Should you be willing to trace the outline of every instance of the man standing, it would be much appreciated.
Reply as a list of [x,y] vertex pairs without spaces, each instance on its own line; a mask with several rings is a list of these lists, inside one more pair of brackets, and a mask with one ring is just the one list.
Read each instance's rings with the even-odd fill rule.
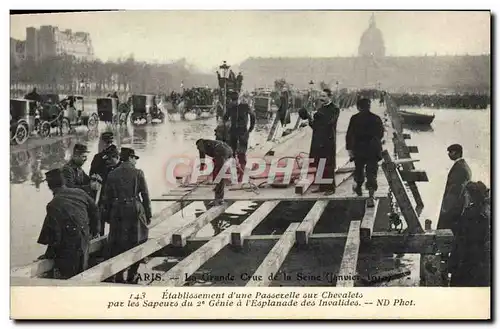
[[[110,246],[111,258],[141,244],[148,239],[148,226],[151,221],[151,206],[148,189],[144,173],[142,170],[135,168],[136,162],[139,157],[135,155],[135,151],[130,148],[122,148],[120,156],[122,163],[115,169],[109,173],[105,188],[104,198],[109,210],[110,231],[108,240]],[[129,283],[137,283],[136,276],[140,261],[128,268],[126,281]],[[115,275],[115,282],[123,282],[123,270]]]
[[89,173],[90,177],[96,174],[100,176],[104,184],[107,178],[108,172],[109,174],[109,169],[104,158],[106,150],[111,146],[112,146],[114,141],[114,137],[113,132],[105,132],[101,134],[101,139],[99,145],[99,153],[96,154],[92,160]]
[[[225,163],[233,156],[233,151],[229,145],[224,142],[220,140],[214,140],[200,139],[196,141],[196,145],[199,152],[200,160],[205,160],[206,155],[210,156],[214,160],[213,179],[214,181]],[[225,179],[221,179],[216,185],[214,189],[215,193],[215,200],[214,204],[218,204],[222,203],[224,197]],[[201,170],[205,169],[205,164],[202,162],[200,169]],[[240,169],[238,172],[238,176],[240,176]]]
[[[246,157],[247,148],[248,148],[249,135],[254,129],[256,118],[254,113],[247,103],[242,103],[238,104],[238,93],[232,92],[230,96],[232,102],[228,107],[227,112],[224,116],[224,123],[230,120],[229,143],[235,156],[237,157],[240,167],[244,170],[247,162]],[[243,173],[239,173],[238,179],[241,180]],[[247,129],[249,117],[250,119],[250,125]]]
[[46,181],[53,194],[53,198],[47,205],[46,209],[47,213],[38,239],[38,243],[48,246],[46,253],[41,258],[49,258],[54,260],[55,278],[68,279],[87,269],[88,265],[89,247],[91,238],[97,234],[99,219],[99,213],[96,205],[89,195],[80,189],[72,188],[67,188],[64,183],[64,178],[60,169],[54,169],[46,173]]
[[462,212],[464,204],[464,189],[466,185],[471,179],[471,171],[468,165],[462,157],[463,155],[463,149],[461,145],[457,144],[452,144],[447,149],[449,157],[454,163],[450,170],[448,175],[442,202],[440,214],[438,222],[437,229],[451,229],[455,235],[456,233],[456,228],[457,222]]
[[321,106],[314,115],[312,119],[309,115],[309,124],[313,130],[309,157],[315,160],[310,166],[318,168],[321,159],[324,159],[325,165],[322,175],[323,179],[333,179],[333,183],[321,184],[319,188],[316,192],[324,192],[327,194],[335,194],[336,147],[336,135],[337,123],[340,113],[340,109],[331,102],[332,93],[330,89],[324,89],[320,95],[320,100]]
[[362,196],[362,185],[365,179],[365,171],[366,173],[366,188],[369,193],[369,198],[367,202],[368,207],[374,207],[374,194],[378,187],[377,182],[378,163],[381,159],[382,145],[382,139],[384,135],[384,127],[381,118],[370,111],[371,101],[366,98],[360,98],[357,103],[357,108],[359,113],[353,115],[350,120],[346,136],[346,148],[349,153],[350,158],[355,164],[354,179],[356,183],[354,187],[354,191],[358,196]]
[[79,188],[85,191],[94,198],[95,196],[95,191],[90,186],[90,177],[86,174],[82,168],[87,159],[87,153],[89,153],[86,145],[80,144],[78,143],[74,145],[72,157],[62,168],[62,171],[65,181],[66,186],[72,188]]

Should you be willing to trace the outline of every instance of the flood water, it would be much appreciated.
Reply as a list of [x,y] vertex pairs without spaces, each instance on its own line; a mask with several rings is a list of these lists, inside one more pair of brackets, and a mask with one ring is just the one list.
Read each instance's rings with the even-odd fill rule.
[[[447,174],[453,163],[447,157],[446,147],[453,143],[461,143],[464,148],[464,157],[471,168],[474,180],[481,180],[490,187],[490,110],[430,110],[422,109],[423,112],[433,112],[436,116],[430,130],[422,131],[410,131],[412,139],[407,141],[407,145],[417,145],[420,153],[411,155],[421,161],[415,164],[417,169],[426,171],[430,182],[418,184],[425,206],[421,218],[432,220],[435,227]],[[98,147],[98,133],[89,134],[84,127],[76,136],[64,140],[38,147],[31,147],[29,141],[25,146],[12,148],[10,157],[11,167],[11,266],[28,264],[45,251],[45,247],[36,243],[45,214],[45,207],[52,196],[45,183],[37,183],[46,171],[61,166],[69,159],[73,145],[77,141],[85,142],[90,149],[89,159],[83,168],[88,172],[91,160]],[[189,121],[167,121],[163,124],[135,127],[130,125],[114,131],[120,146],[133,147],[140,158],[136,166],[145,172],[151,197],[158,197],[170,188],[165,182],[164,164],[173,156],[185,154],[196,157],[195,141],[199,138],[212,138],[216,122],[214,117],[203,120]],[[250,208],[254,209],[256,205],[249,203],[239,203],[240,208],[231,207],[225,217],[228,221],[215,225],[210,225],[198,234],[210,236],[230,224],[238,224]],[[250,139],[250,145],[264,142],[271,123],[262,122],[257,124],[256,128]],[[201,202],[188,207],[187,212],[200,211],[206,209]],[[274,221],[275,230],[284,231],[287,225]],[[157,212],[167,204],[154,202],[153,213]],[[352,111],[345,111],[343,116],[347,118]],[[291,207],[283,207],[283,212],[290,211]],[[100,132],[105,129],[101,123]],[[268,235],[273,232],[261,232]],[[292,115],[292,126],[295,121]]]

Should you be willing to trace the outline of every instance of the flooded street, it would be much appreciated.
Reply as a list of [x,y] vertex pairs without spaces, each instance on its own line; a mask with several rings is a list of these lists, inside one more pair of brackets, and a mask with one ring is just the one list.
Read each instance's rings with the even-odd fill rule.
[[[45,206],[51,199],[51,193],[45,183],[39,183],[47,170],[61,166],[69,159],[73,145],[78,141],[87,143],[90,153],[84,168],[87,173],[92,159],[98,148],[98,134],[88,134],[85,128],[75,136],[42,146],[32,147],[29,142],[21,147],[12,148],[10,157],[11,167],[11,266],[22,265],[30,262],[44,252],[45,247],[36,243],[45,213]],[[416,163],[417,170],[426,170],[430,183],[418,183],[425,206],[422,217],[431,219],[435,227],[448,171],[453,163],[447,157],[446,147],[453,143],[461,143],[464,148],[464,157],[469,164],[473,173],[473,180],[481,180],[490,187],[490,110],[482,111],[452,110],[438,110],[430,131],[410,131],[412,138],[406,144],[419,146],[419,153],[411,156],[422,161]],[[118,146],[132,147],[140,157],[137,164],[145,173],[151,197],[158,197],[170,188],[165,181],[164,167],[168,159],[176,155],[183,155],[197,156],[195,141],[199,138],[212,138],[216,122],[214,117],[203,120],[189,121],[167,121],[163,124],[135,127],[130,125],[115,131],[115,140],[119,141]],[[250,138],[250,145],[265,142],[271,123],[261,122],[256,125],[255,131]],[[227,220],[225,225],[236,224],[242,221],[247,209],[231,207],[228,215],[224,215]],[[197,234],[211,236],[218,228],[209,226]],[[185,211],[205,210],[202,202],[189,207]],[[156,213],[167,204],[163,202],[157,203],[153,202],[153,213]],[[292,114],[291,125],[295,123],[296,116]],[[253,204],[249,202],[247,208],[255,208]],[[104,131],[104,125],[100,124],[100,131]],[[278,226],[288,226],[274,223]]]

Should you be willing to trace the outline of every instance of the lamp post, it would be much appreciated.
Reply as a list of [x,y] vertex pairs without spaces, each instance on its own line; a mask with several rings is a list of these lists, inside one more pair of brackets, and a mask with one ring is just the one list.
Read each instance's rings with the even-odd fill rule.
[[223,64],[219,66],[219,69],[222,70],[222,75],[224,83],[223,92],[223,104],[224,114],[226,113],[227,101],[227,77],[230,67],[231,66],[227,65],[226,61],[223,61]]

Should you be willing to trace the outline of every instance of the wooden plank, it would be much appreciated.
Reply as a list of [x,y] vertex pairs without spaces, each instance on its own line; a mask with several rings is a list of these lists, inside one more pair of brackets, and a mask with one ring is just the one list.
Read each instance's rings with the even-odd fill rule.
[[419,150],[417,146],[406,146],[408,147],[408,151],[411,153],[419,153]]
[[294,123],[294,127],[293,130],[297,130],[299,127],[302,120],[300,117],[301,116],[298,116],[295,125]]
[[[52,270],[54,263],[52,259],[42,259],[27,265],[14,268],[11,271],[11,276],[20,277],[35,277]],[[182,202],[177,202],[163,209],[157,214],[154,215],[151,222],[148,226],[151,229],[181,210],[191,204],[191,201],[184,201]],[[107,236],[103,236],[92,240],[89,247],[89,253],[91,254],[100,251],[107,244]]]
[[[53,269],[54,263],[53,259],[40,259],[30,264],[18,267],[11,269],[10,275],[13,277],[36,277]],[[107,236],[102,236],[92,240],[89,247],[89,253],[93,253],[98,251],[102,249],[107,242]]]
[[374,207],[367,207],[365,204],[365,212],[363,217],[362,220],[360,228],[360,237],[362,241],[370,241],[372,236],[375,221],[377,214],[379,204],[379,200],[377,198],[374,203]]
[[154,282],[150,285],[158,285],[172,287],[178,287],[182,286],[186,283],[186,279],[196,272],[202,265],[215,255],[227,245],[228,245],[231,239],[231,233],[235,228],[234,226],[225,230],[216,236],[211,238],[208,242],[184,259],[163,275],[163,280]]
[[[446,281],[448,272],[446,266],[446,262],[442,262],[441,254],[434,253],[428,254],[421,253],[420,266],[420,286],[443,286]],[[432,222],[428,218],[425,222],[425,232],[431,232],[431,228]],[[449,253],[441,253],[446,255]]]
[[[451,230],[434,230],[436,231],[413,234],[409,234],[394,232],[373,232],[371,240],[368,242],[362,241],[361,246],[362,253],[395,253],[399,254],[412,253],[423,253],[427,254],[438,253],[450,253],[453,243],[453,235]],[[347,238],[347,233],[317,233],[309,236],[309,244],[335,243],[344,246]],[[244,238],[249,241],[257,240],[268,240],[273,243],[281,238],[281,235],[251,235]],[[209,237],[196,237],[187,240],[187,248],[195,248],[209,241]]]
[[384,160],[382,167],[390,187],[396,199],[398,205],[401,210],[406,222],[410,233],[419,233],[423,231],[417,215],[412,205],[395,164],[391,162],[391,158],[387,150],[382,151],[382,156]]
[[409,139],[407,140],[411,139],[411,135],[407,133],[403,133],[402,135],[403,139]]
[[231,244],[235,246],[243,246],[244,239],[251,234],[251,233],[279,203],[279,201],[269,201],[264,203],[256,210],[240,225],[231,233]]
[[298,227],[300,223],[291,223],[287,229],[269,253],[253,275],[251,280],[247,283],[246,287],[265,287],[270,285],[272,281],[268,278],[271,274],[276,275],[285,259],[295,243],[295,231]]
[[338,287],[354,287],[354,277],[357,272],[357,264],[360,246],[360,221],[351,221],[350,224],[342,260],[340,268],[338,274],[338,278],[336,285]]
[[181,247],[185,246],[187,238],[194,234],[208,224],[213,220],[224,212],[233,202],[225,202],[221,205],[213,207],[201,215],[194,221],[180,228],[172,234],[172,244],[177,247]]
[[114,287],[123,287],[123,284],[102,282],[77,282],[73,281],[56,279],[42,278],[15,277],[10,277],[10,286],[69,286],[73,287],[78,286],[91,286]]
[[428,182],[429,180],[427,175],[425,171],[409,170],[399,170],[402,179],[407,182]]
[[306,178],[302,179],[295,184],[295,193],[298,194],[303,195],[310,187],[313,183],[315,179],[315,174],[308,174]]
[[319,220],[329,202],[330,201],[324,200],[320,200],[315,203],[304,219],[300,224],[296,232],[296,239],[297,243],[302,245],[308,243],[308,239],[310,235],[311,235],[313,231],[315,226]]
[[[172,228],[157,238],[147,240],[146,242],[126,251],[95,266],[69,279],[69,280],[91,282],[96,282],[104,280],[125,269],[144,258],[163,248],[171,243],[172,234],[178,231],[178,228]],[[189,226],[192,222],[198,220],[193,215],[182,227]]]

